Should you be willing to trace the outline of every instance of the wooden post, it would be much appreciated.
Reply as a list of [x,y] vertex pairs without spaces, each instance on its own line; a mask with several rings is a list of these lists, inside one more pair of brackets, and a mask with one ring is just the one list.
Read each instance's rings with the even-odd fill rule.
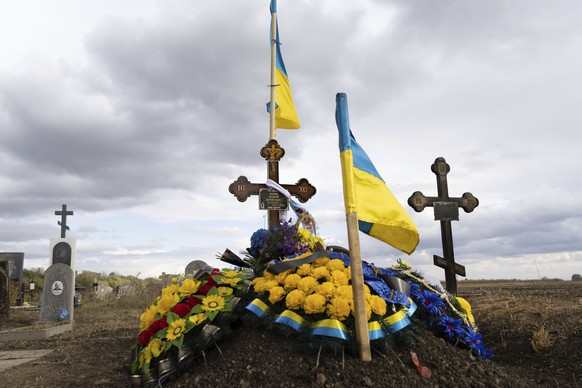
[[361,258],[359,236],[357,213],[353,212],[346,215],[351,273],[352,277],[352,288],[353,292],[356,336],[359,348],[360,361],[371,361],[371,353],[364,293],[364,283]]

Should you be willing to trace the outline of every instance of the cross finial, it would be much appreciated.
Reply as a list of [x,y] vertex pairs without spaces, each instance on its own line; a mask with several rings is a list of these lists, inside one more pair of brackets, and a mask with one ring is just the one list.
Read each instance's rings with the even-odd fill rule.
[[68,215],[73,215],[73,211],[67,211],[67,206],[68,205],[64,204],[62,206],[62,210],[59,211],[55,211],[55,215],[61,215],[61,221],[56,222],[61,226],[61,238],[65,238],[66,236],[66,230],[70,230],[69,226],[67,226],[66,221],[67,214]]

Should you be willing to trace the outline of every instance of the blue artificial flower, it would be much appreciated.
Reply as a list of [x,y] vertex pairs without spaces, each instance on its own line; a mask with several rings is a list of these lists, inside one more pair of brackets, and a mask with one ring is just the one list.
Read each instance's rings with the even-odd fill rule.
[[269,232],[265,229],[260,229],[253,233],[251,237],[251,246],[249,249],[249,253],[254,257],[258,257],[260,253],[260,249],[262,249]]
[[60,310],[59,319],[60,320],[65,320],[69,315],[68,310],[64,308]]
[[409,281],[410,282],[406,282],[410,285],[410,295],[415,299],[420,299],[421,295],[421,289],[419,285],[413,282]]
[[456,319],[446,315],[444,315],[439,318],[437,325],[444,328],[444,332],[447,336],[450,341],[455,337],[464,336],[466,333],[462,327],[462,318]]
[[466,328],[464,342],[468,344],[475,354],[485,359],[493,358],[493,355],[491,351],[485,347],[482,341],[482,334],[476,332],[470,328]]
[[444,306],[444,303],[440,295],[433,292],[426,290],[422,290],[418,299],[418,300],[421,305],[423,305],[430,315],[437,315],[441,313]]

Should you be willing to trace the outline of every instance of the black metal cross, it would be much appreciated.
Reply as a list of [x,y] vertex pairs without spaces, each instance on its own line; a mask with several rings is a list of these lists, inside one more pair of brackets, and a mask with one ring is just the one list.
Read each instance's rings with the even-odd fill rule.
[[66,221],[67,214],[68,215],[73,215],[73,211],[67,211],[67,206],[68,205],[64,204],[62,206],[62,210],[59,211],[55,211],[55,215],[61,215],[61,221],[56,222],[61,226],[61,238],[65,238],[66,236],[66,230],[70,230],[69,226],[67,226]]
[[458,207],[463,208],[465,212],[470,213],[479,205],[479,201],[471,193],[467,192],[460,197],[449,197],[447,181],[447,174],[450,170],[450,166],[448,165],[443,157],[438,157],[431,166],[431,170],[437,176],[437,185],[438,197],[427,197],[418,191],[414,192],[408,199],[408,203],[416,212],[420,212],[426,207],[433,207],[435,219],[441,222],[441,235],[443,250],[443,257],[433,255],[434,265],[445,269],[446,290],[453,294],[457,294],[457,286],[456,275],[466,276],[465,270],[464,266],[455,263],[454,256],[451,220],[459,220],[459,216]]
[[[274,208],[272,209],[267,205],[269,217],[269,230],[279,223],[279,207],[284,203],[286,206],[286,197],[277,203],[276,202],[278,191],[268,188],[266,184],[260,184],[252,183],[244,176],[240,176],[238,179],[229,185],[229,192],[233,194],[240,202],[244,202],[251,195],[260,195],[263,190],[271,191],[264,200],[273,204]],[[260,155],[266,159],[268,163],[267,169],[267,178],[279,183],[279,162],[285,154],[284,150],[275,139],[271,139],[261,150]],[[281,184],[290,194],[298,198],[300,202],[305,203],[316,193],[316,188],[309,183],[307,179],[301,178],[295,185]]]

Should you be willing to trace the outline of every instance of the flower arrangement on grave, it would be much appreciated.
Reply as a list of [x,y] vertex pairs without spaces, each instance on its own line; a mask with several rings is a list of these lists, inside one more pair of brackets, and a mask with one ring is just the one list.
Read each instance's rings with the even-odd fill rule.
[[[327,252],[321,239],[308,231],[284,222],[271,231],[259,230],[253,234],[248,251],[260,265],[252,282],[252,291],[258,295],[246,308],[260,317],[293,329],[304,334],[343,340],[346,347],[355,347],[354,308],[349,257],[346,253]],[[393,345],[394,335],[416,336],[414,330],[402,330],[408,327],[424,324],[438,335],[456,344],[467,347],[476,355],[485,359],[493,356],[484,345],[476,327],[469,303],[463,299],[440,291],[440,287],[430,284],[406,262],[400,259],[390,268],[378,268],[363,261],[364,290],[369,337],[373,344],[384,347]]]
[[161,294],[154,303],[145,310],[140,316],[140,331],[135,348],[136,356],[132,365],[132,375],[147,374],[152,367],[171,353],[187,348],[189,352],[197,348],[202,351],[209,339],[209,324],[214,321],[219,314],[226,314],[232,312],[239,299],[236,295],[244,291],[247,277],[243,271],[229,269],[223,270],[214,269],[210,272],[203,272],[172,279],[171,284],[162,289]]
[[[131,373],[141,379],[137,385],[148,386],[176,371],[179,366],[166,368],[164,361],[183,360],[181,352],[203,354],[224,316],[228,323],[242,317],[263,323],[266,327],[295,333],[306,340],[305,344],[316,343],[322,346],[337,346],[350,350],[356,350],[354,307],[349,256],[347,250],[326,248],[322,239],[291,223],[283,222],[271,230],[259,229],[251,237],[251,244],[244,259],[237,258],[242,266],[253,270],[213,270],[208,273],[196,273],[172,280],[157,299],[140,317],[140,329]],[[442,291],[440,287],[431,284],[407,262],[399,259],[396,264],[386,269],[363,262],[365,305],[371,347],[390,350],[397,343],[409,343],[427,328],[448,341],[468,349],[471,353],[484,359],[492,357],[491,351],[485,347],[473,317],[470,304],[465,300]]]

